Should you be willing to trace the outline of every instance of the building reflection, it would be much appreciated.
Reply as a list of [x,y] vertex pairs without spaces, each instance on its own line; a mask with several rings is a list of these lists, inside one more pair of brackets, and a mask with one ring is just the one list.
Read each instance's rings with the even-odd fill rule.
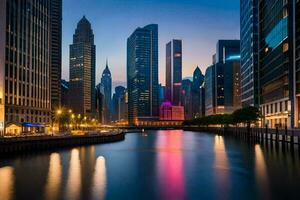
[[223,136],[220,136],[216,135],[214,141],[214,152],[215,156],[214,165],[216,185],[218,192],[219,190],[218,195],[221,195],[222,198],[226,197],[224,195],[228,194],[229,186],[229,164],[227,155]]
[[79,199],[81,190],[81,167],[79,155],[79,150],[77,149],[72,149],[71,154],[70,164],[69,169],[68,179],[66,187],[66,199],[70,199],[74,200]]
[[257,185],[260,191],[259,190],[262,199],[270,199],[269,188],[268,178],[266,164],[264,157],[263,152],[260,145],[256,143],[255,148],[255,170]]
[[185,193],[184,165],[182,151],[183,144],[182,143],[183,139],[182,138],[182,131],[177,131],[171,130],[173,131],[161,131],[165,134],[158,134],[157,140],[156,147],[158,154],[157,161],[157,167],[158,175],[157,175],[160,188],[161,199],[185,199],[186,194]]
[[14,171],[12,167],[2,167],[4,168],[0,168],[0,199],[7,200],[14,199],[12,198],[13,194],[14,176]]
[[104,199],[105,194],[106,190],[106,170],[105,159],[103,156],[99,156],[96,161],[95,168],[94,176],[93,181],[92,195],[93,199],[97,199],[101,200]]
[[62,174],[62,168],[60,159],[60,155],[57,153],[53,153],[50,155],[50,159],[49,168],[48,177],[45,189],[45,199],[48,200],[58,199],[60,190]]

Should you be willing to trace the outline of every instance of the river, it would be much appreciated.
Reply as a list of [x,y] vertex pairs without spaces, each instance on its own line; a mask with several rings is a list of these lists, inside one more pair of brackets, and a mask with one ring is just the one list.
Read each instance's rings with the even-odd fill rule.
[[21,199],[43,199],[47,200],[62,199],[87,199],[164,199],[168,200],[195,199],[300,199],[300,157],[298,151],[292,154],[269,145],[250,144],[240,140],[211,134],[176,130],[163,130],[161,131],[151,131],[143,133],[131,133],[126,135],[126,139],[121,142],[80,147],[49,152],[40,152],[0,159],[0,200]]

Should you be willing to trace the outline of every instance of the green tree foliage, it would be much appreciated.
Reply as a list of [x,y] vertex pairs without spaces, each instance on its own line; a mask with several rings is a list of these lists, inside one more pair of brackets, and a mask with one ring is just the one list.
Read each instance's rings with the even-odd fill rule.
[[223,114],[213,115],[197,118],[184,121],[183,125],[187,126],[191,126],[195,125],[199,126],[220,125],[225,126],[242,123],[249,125],[258,121],[260,116],[259,109],[255,107],[244,107],[246,108],[239,109],[234,112],[231,114]]

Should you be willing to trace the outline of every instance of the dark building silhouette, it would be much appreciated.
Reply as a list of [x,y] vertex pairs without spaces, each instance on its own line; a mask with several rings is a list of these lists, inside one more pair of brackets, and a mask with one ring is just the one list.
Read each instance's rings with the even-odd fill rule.
[[103,124],[104,123],[104,119],[105,101],[104,95],[105,96],[104,92],[104,88],[102,84],[100,83],[96,86],[95,90],[96,90],[95,94],[96,102],[96,118],[97,118],[99,122]]
[[96,48],[94,44],[94,35],[90,23],[84,15],[83,18],[78,22],[77,27],[73,36],[73,44],[70,45],[70,99],[71,97],[70,105],[72,109],[75,113],[79,113],[84,115],[91,116],[95,114],[95,56]]
[[65,80],[61,80],[61,101],[60,105],[63,107],[67,107],[67,109],[70,105],[69,89],[69,82]]
[[101,85],[103,86],[104,90],[104,123],[108,123],[111,121],[112,115],[111,101],[112,95],[112,78],[111,73],[108,66],[108,62],[106,62],[106,66],[102,74],[101,81]]
[[200,100],[199,104],[200,108],[199,115],[197,116],[202,117],[206,115],[205,110],[205,82],[203,82],[203,83],[200,87]]
[[193,114],[192,97],[192,87],[193,83],[192,82],[189,78],[186,78],[182,80],[181,95],[180,94],[181,98],[182,105],[184,108],[184,115],[185,119],[189,119],[193,118]]
[[161,105],[164,101],[165,99],[166,87],[161,84],[159,84],[159,105]]
[[215,89],[215,65],[210,65],[212,66],[207,67],[205,74],[205,115],[211,115],[215,114],[215,103],[216,105],[215,96],[216,98]]
[[176,105],[177,106],[181,104],[180,99],[181,101],[181,91],[182,71],[182,41],[180,40],[171,40],[166,46],[166,100],[171,101],[172,105]]
[[130,124],[137,124],[141,120],[151,119],[159,117],[159,107],[158,103],[159,99],[158,84],[158,25],[152,24],[141,28],[137,28],[127,40],[127,77],[128,99],[128,120]]
[[124,98],[126,90],[125,87],[121,86],[117,86],[113,95],[112,102],[112,120],[115,121],[121,121],[122,117],[123,108],[120,108],[123,106],[122,103],[125,103]]
[[240,9],[241,14],[240,17],[240,21],[241,29],[240,34],[241,42],[240,40],[241,46],[241,101],[243,106],[258,106],[259,95],[258,82],[258,0],[241,0]]
[[205,102],[206,110],[205,114],[208,115],[228,113],[231,113],[235,110],[241,107],[240,92],[240,40],[219,40],[217,44],[216,54],[213,57],[213,65],[207,68],[205,76]]
[[201,71],[198,65],[194,71],[193,76],[192,91],[191,96],[192,94],[192,115],[193,117],[201,115],[200,114],[200,86],[203,84],[204,80],[204,76]]
[[[59,30],[53,30],[60,27],[61,10],[59,6],[62,2],[49,0],[39,1],[28,0],[22,1],[1,0],[0,4],[0,92],[0,136],[6,130],[6,134],[19,134],[23,131],[29,132],[42,129],[44,129],[44,125],[50,124],[51,120],[51,106],[52,100],[51,83],[54,76],[59,78],[60,60],[60,54],[59,50],[60,42],[60,37]],[[54,96],[56,102],[59,102],[59,96]],[[55,83],[55,88],[60,88],[59,83]],[[58,74],[51,74],[56,73],[55,68]]]
[[50,41],[51,51],[51,106],[53,111],[60,107],[61,99],[61,72],[62,68],[61,59],[61,53],[62,49],[61,45],[62,41],[62,0],[52,0],[50,1],[51,23],[51,32],[50,36],[51,42]]

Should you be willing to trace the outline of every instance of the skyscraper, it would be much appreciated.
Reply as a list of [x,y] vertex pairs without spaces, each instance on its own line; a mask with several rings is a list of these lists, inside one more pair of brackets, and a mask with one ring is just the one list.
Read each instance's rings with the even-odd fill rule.
[[258,0],[241,0],[240,9],[240,21],[241,29],[240,33],[241,43],[241,101],[243,106],[258,106],[259,95],[258,82]]
[[216,83],[215,87],[216,101],[216,114],[230,113],[237,109],[241,107],[240,98],[240,40],[219,40],[217,44],[217,48],[215,70],[215,79]]
[[180,40],[171,40],[166,46],[166,98],[167,100],[172,102],[173,105],[180,105],[181,95],[181,91],[182,71],[182,41]]
[[192,97],[192,81],[188,78],[184,78],[182,81],[181,93],[180,97],[181,95],[180,103],[181,101],[183,108],[184,106],[184,115],[185,119],[191,119],[193,117]]
[[300,19],[296,17],[297,10],[296,7],[296,1],[299,9],[299,1],[292,0],[280,1],[275,1],[259,0],[259,67],[260,101],[260,106],[264,116],[263,125],[268,124],[269,127],[282,126],[295,127],[299,127],[299,100],[297,94],[299,94],[299,76],[300,72],[298,70],[295,56],[299,56],[299,51],[296,50],[296,21]]
[[130,124],[137,124],[139,120],[147,118],[158,118],[159,114],[159,108],[158,103],[159,99],[158,84],[158,25],[154,24],[146,26],[142,28],[137,28],[127,40],[127,76],[128,98],[128,120]]
[[241,107],[240,94],[240,40],[219,40],[217,44],[216,53],[213,57],[213,65],[207,68],[205,76],[205,95],[206,115],[230,113],[237,109]]
[[215,90],[215,66],[214,64],[212,65],[207,67],[205,74],[205,115],[211,115],[215,114],[215,103],[216,103],[215,99],[216,95]]
[[192,116],[195,117],[195,116],[200,114],[200,86],[203,84],[204,80],[204,76],[201,71],[198,65],[194,71],[193,76],[192,91],[191,96],[192,94]]
[[78,22],[77,27],[73,36],[73,44],[70,45],[70,98],[73,100],[69,101],[74,112],[89,116],[94,115],[95,109],[95,54],[96,48],[94,44],[94,35],[90,23],[84,15],[83,18]]
[[104,104],[105,104],[104,101],[105,101],[104,98],[104,88],[102,84],[100,83],[96,86],[95,90],[96,90],[95,94],[96,102],[96,111],[97,115],[96,117],[99,121],[100,123],[104,123],[104,109],[105,111]]
[[51,34],[50,36],[51,40],[50,44],[51,48],[51,104],[52,110],[56,110],[55,109],[60,107],[61,105],[61,68],[62,70],[61,61],[61,55],[62,47],[61,49],[62,37],[62,0],[51,0],[50,9],[51,15],[50,20],[51,18]]
[[104,88],[104,123],[109,123],[111,120],[111,106],[112,88],[112,78],[111,73],[108,66],[108,62],[106,62],[106,66],[102,74],[101,81],[101,83]]
[[[115,89],[115,93],[113,94],[112,103],[112,120],[115,121],[120,121],[122,118],[122,114],[123,108],[120,107],[124,106],[120,104],[125,103],[124,98],[123,98],[125,94],[126,90],[123,86],[117,86]],[[122,101],[124,102],[121,102]]]
[[53,32],[51,32],[51,20],[53,12],[61,16],[61,10],[56,10],[58,7],[51,7],[52,1],[48,0],[42,1],[32,1],[34,0],[20,1],[2,0],[0,3],[0,134],[4,134],[4,127],[7,134],[18,134],[22,132],[43,131],[45,124],[50,124],[51,108],[51,64],[52,40],[50,36]]

